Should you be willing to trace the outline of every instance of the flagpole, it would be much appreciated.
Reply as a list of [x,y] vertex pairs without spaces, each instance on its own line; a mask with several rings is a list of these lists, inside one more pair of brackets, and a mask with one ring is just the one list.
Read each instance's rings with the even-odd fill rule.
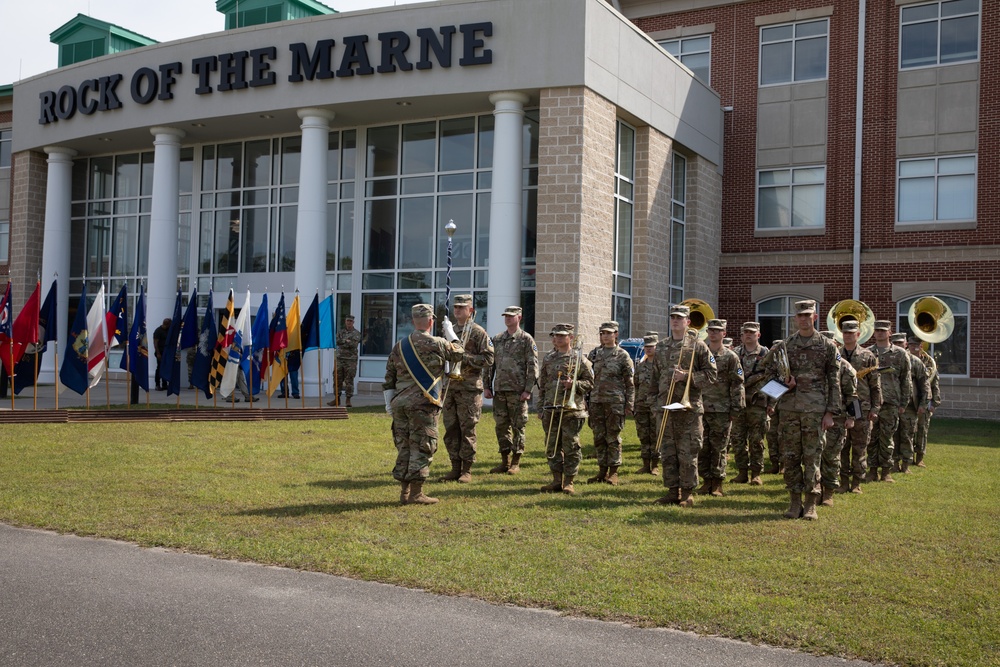
[[59,410],[59,383],[60,381],[58,371],[59,367],[58,358],[58,338],[54,342],[54,355],[55,359],[54,372],[54,387],[55,409]]
[[[103,311],[104,311],[104,316],[102,322],[104,329],[104,349],[105,355],[104,360],[105,368],[106,406],[110,410],[110,367],[108,353],[109,355],[109,345],[107,327],[107,304],[105,300]],[[110,285],[110,265],[109,267],[109,287]],[[104,298],[106,299],[106,293]]]
[[14,360],[13,337],[13,331],[12,336],[9,342],[10,361],[11,373],[9,379],[9,384],[11,404],[11,410],[15,410],[15,398],[14,383],[16,375],[14,371]]
[[[443,320],[447,321],[449,319],[451,282],[452,260],[453,236],[457,227],[451,218],[445,228],[448,237],[447,256],[446,289],[445,312]],[[450,363],[446,360],[444,368],[445,374],[441,397],[441,405],[443,406],[448,389],[450,385],[448,378],[450,374]]]
[[36,271],[36,289],[39,293],[38,307],[37,311],[35,333],[35,351],[34,355],[33,398],[33,410],[37,410],[38,378],[38,365],[39,345],[41,341],[37,340],[38,336],[38,322],[40,322],[41,299],[40,284],[40,273]]
[[34,356],[34,389],[33,406],[33,410],[37,410],[38,382],[38,360],[37,343],[36,345],[36,352]]

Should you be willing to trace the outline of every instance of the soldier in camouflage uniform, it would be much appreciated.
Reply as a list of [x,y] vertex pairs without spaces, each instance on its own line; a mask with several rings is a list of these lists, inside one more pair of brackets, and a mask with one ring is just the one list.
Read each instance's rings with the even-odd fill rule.
[[726,320],[710,319],[707,325],[708,348],[715,357],[718,373],[718,381],[704,388],[702,398],[704,408],[703,421],[704,434],[702,447],[698,457],[698,471],[704,482],[698,493],[719,497],[723,496],[722,486],[725,475],[731,425],[745,409],[744,376],[743,367],[739,357],[735,352],[724,347],[722,341],[727,324]]
[[[415,331],[408,336],[408,345],[418,360],[411,365],[404,354],[404,341],[397,342],[389,355],[383,387],[386,409],[393,416],[392,433],[398,453],[392,475],[401,483],[400,503],[405,504],[435,504],[437,499],[426,496],[421,490],[428,476],[433,456],[437,448],[437,418],[440,411],[439,398],[435,399],[434,392],[440,390],[445,361],[455,362],[462,358],[463,350],[450,323],[446,322],[444,327],[445,339],[432,336],[434,319],[432,306],[418,303],[410,309]],[[415,367],[426,368],[425,387],[409,370]]]
[[[780,416],[777,402],[768,398],[768,405],[766,411],[768,418],[768,426],[766,439],[768,455],[771,466],[765,471],[770,474],[781,474],[783,471],[783,465],[782,454],[780,446]],[[772,346],[782,343],[780,341],[773,341]]]
[[855,369],[857,377],[857,395],[861,408],[861,413],[854,421],[854,426],[847,431],[847,438],[841,451],[841,492],[862,493],[860,486],[867,468],[867,449],[873,423],[877,420],[882,401],[881,392],[881,374],[877,371],[878,361],[870,350],[858,346],[861,325],[856,321],[846,321],[841,324],[841,331],[845,342],[840,355]]
[[908,339],[908,348],[911,354],[916,355],[923,362],[928,374],[930,386],[930,400],[926,410],[918,418],[917,427],[914,442],[914,464],[918,467],[926,467],[923,460],[926,451],[927,439],[931,418],[935,410],[942,402],[937,364],[931,355],[923,349],[921,339],[911,335]]
[[634,403],[634,364],[629,353],[618,345],[619,324],[614,321],[602,323],[599,330],[600,347],[593,349],[587,357],[591,363],[595,379],[588,403],[589,423],[594,435],[594,444],[599,467],[598,475],[587,479],[588,483],[605,482],[612,485],[618,485],[618,470],[622,461],[622,433],[626,415],[632,414]]
[[351,401],[354,391],[354,385],[358,362],[358,351],[362,338],[361,332],[354,327],[355,316],[348,314],[345,319],[345,326],[336,335],[335,370],[335,387],[336,397],[328,405],[338,405],[341,391],[345,393],[346,401],[346,407],[352,407]]
[[444,440],[452,465],[452,471],[443,476],[441,480],[467,483],[471,481],[471,468],[475,460],[477,443],[476,427],[481,417],[483,394],[483,370],[494,362],[494,350],[492,341],[483,328],[474,321],[473,299],[471,294],[457,295],[453,303],[453,314],[456,320],[455,330],[462,340],[465,351],[458,376],[453,368],[446,385],[446,395],[443,408]]
[[[834,425],[826,433],[826,440],[822,454],[821,467],[821,505],[829,507],[833,505],[833,496],[840,486],[838,475],[841,465],[841,457],[848,431],[854,427],[855,419],[848,407],[852,410],[854,402],[857,398],[857,389],[858,383],[854,367],[841,355],[840,360],[839,381],[841,400],[844,409],[842,413],[834,417]],[[835,342],[834,332],[823,330],[822,335],[828,339]]]
[[643,465],[637,470],[637,474],[658,474],[659,455],[656,449],[656,436],[651,409],[651,402],[655,400],[655,395],[650,393],[648,380],[652,369],[655,348],[659,340],[658,334],[654,332],[647,332],[643,339],[644,347],[644,355],[635,367],[634,384],[635,388],[634,415],[637,433],[640,443]]
[[[697,458],[702,445],[703,431],[701,416],[703,412],[701,396],[703,389],[719,379],[714,357],[706,345],[690,332],[690,308],[678,304],[670,309],[670,336],[661,341],[657,346],[649,382],[650,394],[657,396],[653,411],[657,418],[657,432],[663,482],[669,493],[656,501],[660,504],[678,504],[687,508],[694,505],[692,494],[697,483]],[[681,401],[688,386],[690,408],[666,411],[663,407]]]
[[[893,462],[894,436],[899,424],[899,418],[905,410],[905,404],[911,393],[911,367],[906,351],[894,346],[890,342],[891,323],[886,320],[876,320],[874,327],[875,345],[869,349],[875,354],[878,367],[887,369],[881,376],[882,404],[876,424],[873,429],[868,447],[868,472],[865,478],[866,482],[882,481],[893,482],[890,472]],[[878,476],[881,467],[881,478]]]
[[[925,365],[917,356],[907,351],[911,369],[911,392],[905,405],[905,410],[900,416],[900,424],[897,430],[894,442],[894,469],[904,474],[909,474],[909,465],[913,462],[914,450],[914,441],[919,417],[924,414],[931,399],[930,379]],[[906,351],[906,334],[898,333],[892,336],[892,344]]]
[[[553,348],[543,359],[539,377],[541,408],[537,414],[542,420],[546,439],[545,447],[553,482],[540,488],[542,492],[562,492],[571,495],[575,493],[573,482],[578,472],[582,456],[579,435],[587,415],[585,407],[585,396],[593,387],[594,376],[590,361],[579,351],[572,347],[574,326],[570,324],[556,324],[550,332]],[[576,406],[571,408],[564,405]]]
[[[767,382],[763,361],[768,351],[767,347],[759,344],[760,326],[758,322],[745,322],[741,329],[741,345],[734,350],[741,362],[745,395],[745,409],[737,414],[732,424],[730,446],[733,451],[738,475],[732,483],[744,483],[749,482],[754,485],[762,484],[760,474],[763,470],[764,438],[768,430],[769,420],[767,410],[768,398],[758,390]],[[771,461],[778,458],[776,453]]]
[[525,445],[525,429],[528,418],[528,405],[538,372],[537,347],[532,336],[520,328],[522,309],[517,306],[508,306],[503,313],[506,330],[493,337],[494,360],[485,373],[484,398],[493,399],[493,412],[496,425],[495,429],[502,461],[499,465],[489,471],[492,473],[518,474],[519,464]]
[[[797,332],[770,350],[767,359],[770,376],[786,383],[790,390],[779,399],[781,448],[784,465],[784,480],[790,496],[790,506],[784,517],[795,519],[801,516],[809,521],[817,519],[816,505],[820,497],[820,463],[825,441],[825,434],[834,424],[834,418],[842,412],[840,381],[840,357],[835,344],[818,333],[814,327],[817,303],[811,299],[795,302]],[[777,357],[782,347],[787,357],[789,377],[782,379]]]

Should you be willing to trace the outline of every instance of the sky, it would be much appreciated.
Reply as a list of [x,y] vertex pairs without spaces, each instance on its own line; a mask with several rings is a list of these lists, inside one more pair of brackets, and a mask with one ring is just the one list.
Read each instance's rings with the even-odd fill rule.
[[[112,23],[160,42],[224,30],[224,16],[215,10],[216,0],[46,0],[0,0],[0,85],[12,83],[56,68],[58,61],[58,48],[48,40],[50,34],[79,13]],[[324,4],[341,12],[412,3],[419,0],[322,0]]]

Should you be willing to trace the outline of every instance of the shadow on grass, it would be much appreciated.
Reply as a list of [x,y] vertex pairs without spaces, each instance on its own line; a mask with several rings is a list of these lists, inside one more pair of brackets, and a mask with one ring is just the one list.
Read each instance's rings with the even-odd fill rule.
[[380,475],[378,476],[355,477],[339,479],[321,480],[306,483],[305,486],[334,490],[362,490],[383,487],[398,484],[387,475]]
[[399,506],[398,498],[389,500],[388,496],[385,502],[331,503],[313,503],[280,507],[264,508],[235,512],[232,516],[262,516],[276,518],[291,518],[311,515],[330,514],[340,514],[348,512],[354,512]]

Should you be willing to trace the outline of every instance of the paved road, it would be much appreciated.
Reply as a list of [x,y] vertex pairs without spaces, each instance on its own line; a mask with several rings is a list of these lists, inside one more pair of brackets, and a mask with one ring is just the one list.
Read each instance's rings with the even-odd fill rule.
[[841,667],[868,663],[827,658],[669,630],[649,630],[460,598],[440,596],[403,588],[281,568],[221,560],[117,542],[0,526],[0,665],[11,667],[46,665],[72,666],[247,665],[316,665],[329,666],[440,665],[499,666],[682,665],[686,667],[777,666]]

